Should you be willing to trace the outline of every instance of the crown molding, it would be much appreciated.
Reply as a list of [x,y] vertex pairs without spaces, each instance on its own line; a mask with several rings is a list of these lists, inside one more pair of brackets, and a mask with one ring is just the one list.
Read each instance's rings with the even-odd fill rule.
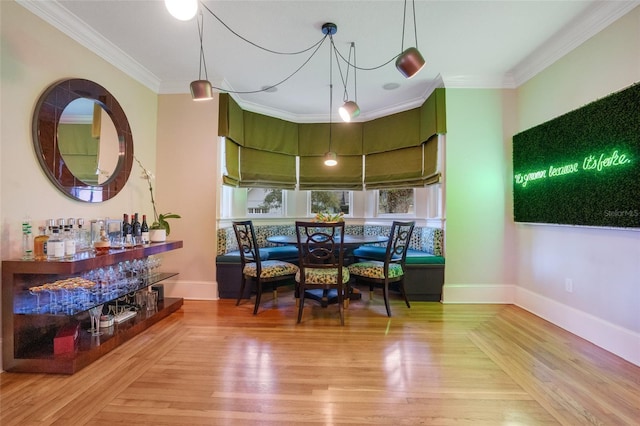
[[596,3],[550,39],[508,72],[514,76],[515,87],[518,87],[573,50],[639,5],[640,1],[600,1]]
[[16,0],[17,3],[74,40],[145,86],[157,93],[160,86],[160,79],[139,63],[93,29],[83,21],[69,11],[56,0],[43,1],[29,0]]

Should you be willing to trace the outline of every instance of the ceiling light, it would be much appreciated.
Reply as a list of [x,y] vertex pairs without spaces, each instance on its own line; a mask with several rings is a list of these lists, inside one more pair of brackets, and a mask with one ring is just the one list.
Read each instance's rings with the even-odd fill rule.
[[179,20],[186,21],[190,20],[196,15],[198,8],[198,4],[197,0],[165,0],[165,5],[170,14],[174,17]]
[[425,64],[425,60],[418,50],[414,47],[410,47],[405,50],[396,60],[396,67],[406,78],[410,78],[414,76],[423,68]]
[[339,113],[342,119],[346,122],[350,122],[352,119],[357,117],[360,113],[360,109],[358,105],[353,101],[346,101],[339,109]]
[[212,86],[210,82],[206,80],[198,80],[191,82],[190,87],[192,98],[192,100],[196,101],[211,100],[213,97],[213,93]]
[[324,160],[324,165],[332,167],[337,165],[337,154],[331,150],[332,146],[332,120],[333,98],[332,69],[332,65],[333,41],[332,37],[337,31],[337,26],[332,23],[325,23],[322,27],[322,32],[330,38],[331,42],[329,50],[329,76],[330,74],[329,83],[329,122],[329,151],[325,153]]
[[417,74],[425,65],[425,60],[417,48],[418,43],[417,32],[415,8],[415,0],[412,0],[413,18],[415,43],[415,47],[410,47],[405,50],[404,47],[404,43],[406,23],[406,12],[407,0],[404,0],[404,6],[401,53],[396,60],[396,67],[403,76],[407,78],[410,78]]
[[[198,25],[200,45],[200,57],[199,76],[198,80],[191,82],[190,87],[192,96],[192,100],[197,101],[211,100],[213,97],[212,85],[208,80],[205,57],[203,47],[203,26],[204,22],[202,13],[200,13],[200,18],[198,21]],[[202,71],[204,65],[205,79],[202,79]]]
[[324,164],[327,166],[333,166],[337,165],[337,156],[335,152],[330,151],[326,153],[325,152],[324,160]]

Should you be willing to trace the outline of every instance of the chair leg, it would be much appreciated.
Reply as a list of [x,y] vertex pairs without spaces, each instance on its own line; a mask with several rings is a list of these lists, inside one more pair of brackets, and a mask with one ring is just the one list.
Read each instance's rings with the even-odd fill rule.
[[408,308],[410,308],[410,304],[407,297],[404,285],[404,280],[402,280],[398,282],[400,289],[403,296],[406,304]]
[[246,280],[246,278],[243,274],[241,282],[241,286],[240,290],[236,304],[236,306],[238,306],[243,296],[245,288]]
[[341,326],[344,326],[344,308],[343,304],[345,303],[343,299],[344,297],[344,289],[337,288],[337,292],[338,302],[339,311]]
[[386,310],[389,318],[390,316],[391,318],[391,313],[388,296],[388,281],[385,280],[383,290],[383,294]]
[[260,280],[258,278],[257,283],[257,289],[256,300],[253,313],[255,315],[257,314],[260,303],[262,292],[262,284]]
[[277,288],[274,288],[273,291],[273,297],[274,301],[276,301],[278,296],[277,297],[278,292],[277,294]]
[[369,288],[370,292],[369,290],[370,296],[370,301],[373,301],[374,293],[374,285],[372,284],[370,284],[370,290]]
[[301,323],[302,314],[304,305],[305,293],[304,287],[301,287],[299,293],[299,299],[298,314],[297,323]]

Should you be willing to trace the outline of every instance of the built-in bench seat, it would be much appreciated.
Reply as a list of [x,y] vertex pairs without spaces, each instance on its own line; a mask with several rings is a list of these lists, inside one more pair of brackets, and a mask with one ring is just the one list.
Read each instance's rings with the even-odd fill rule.
[[[420,301],[440,301],[444,280],[443,229],[428,227],[415,227],[407,255],[406,265],[405,288],[409,300]],[[240,254],[234,232],[232,227],[217,229],[217,255],[216,259],[217,279],[220,298],[237,298],[240,287]],[[267,241],[268,237],[278,235],[295,235],[295,225],[256,225],[254,226],[262,260],[280,260],[296,262],[298,258],[297,247],[293,245],[278,245]],[[389,235],[390,225],[345,225],[345,233],[352,235]],[[356,260],[361,257],[372,259],[383,259],[386,245],[363,245],[353,251],[353,258]],[[243,297],[250,298],[251,289],[247,288]]]

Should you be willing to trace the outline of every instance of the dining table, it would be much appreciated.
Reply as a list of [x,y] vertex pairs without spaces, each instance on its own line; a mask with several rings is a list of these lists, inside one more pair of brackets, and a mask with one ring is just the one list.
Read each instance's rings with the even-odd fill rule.
[[[379,235],[357,235],[345,234],[343,243],[345,248],[345,265],[348,265],[352,259],[352,252],[361,245],[372,244],[386,244],[388,241],[388,237]],[[319,290],[309,290],[310,297],[321,302],[322,306],[325,307],[329,304],[337,302],[337,296],[334,289],[330,292]],[[297,235],[276,235],[265,238],[268,242],[276,244],[291,245],[297,245]],[[348,300],[361,300],[361,294],[358,290],[349,285],[348,290]]]

